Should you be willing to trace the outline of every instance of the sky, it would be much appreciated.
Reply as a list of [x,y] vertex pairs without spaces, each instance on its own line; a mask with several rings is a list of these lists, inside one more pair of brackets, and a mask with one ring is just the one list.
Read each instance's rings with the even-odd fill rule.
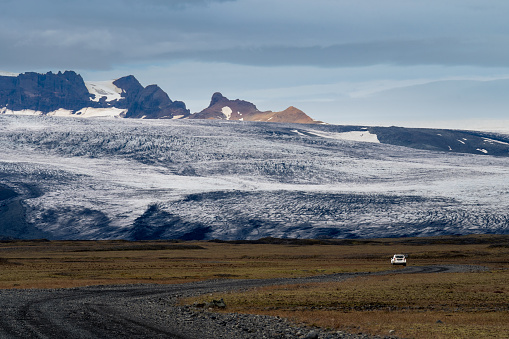
[[144,85],[157,84],[174,100],[183,100],[193,113],[206,108],[214,91],[232,99],[243,99],[254,103],[261,110],[281,111],[291,105],[299,108],[315,119],[335,124],[402,125],[457,127],[509,126],[509,48],[509,2],[505,0],[349,0],[24,0],[0,0],[0,70],[10,72],[75,70],[87,81],[108,80],[132,74]]

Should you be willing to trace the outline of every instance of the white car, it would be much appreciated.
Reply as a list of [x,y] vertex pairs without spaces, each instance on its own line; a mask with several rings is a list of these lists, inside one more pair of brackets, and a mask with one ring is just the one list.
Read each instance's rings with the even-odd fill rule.
[[394,265],[401,265],[406,266],[406,256],[403,254],[395,254],[391,259],[391,264]]

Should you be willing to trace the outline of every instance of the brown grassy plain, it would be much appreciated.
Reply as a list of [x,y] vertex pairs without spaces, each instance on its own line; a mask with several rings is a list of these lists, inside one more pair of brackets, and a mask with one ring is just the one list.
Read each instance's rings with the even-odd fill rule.
[[256,243],[188,242],[154,241],[140,242],[112,241],[13,241],[0,243],[0,288],[52,288],[107,284],[148,283],[170,284],[209,279],[295,277],[344,272],[370,272],[401,269],[388,264],[390,256],[395,253],[409,254],[409,265],[463,264],[488,266],[491,270],[484,272],[371,276],[360,277],[342,282],[265,287],[246,292],[208,296],[198,299],[224,298],[228,306],[225,312],[240,312],[279,315],[312,325],[349,331],[386,335],[390,332],[401,337],[424,338],[509,338],[509,236],[477,235],[475,236],[395,239],[300,241],[269,239]]

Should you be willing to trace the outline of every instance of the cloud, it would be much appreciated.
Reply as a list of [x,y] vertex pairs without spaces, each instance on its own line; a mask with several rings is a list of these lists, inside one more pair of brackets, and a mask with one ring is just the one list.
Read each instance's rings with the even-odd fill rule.
[[406,40],[398,41],[392,40],[333,45],[325,47],[317,46],[304,47],[288,46],[265,46],[259,47],[201,51],[170,52],[156,57],[163,59],[174,59],[181,60],[190,59],[213,62],[226,62],[249,65],[274,66],[283,66],[294,65],[322,67],[351,67],[368,66],[380,64],[408,66],[413,65],[441,65],[456,66],[465,65],[489,67],[509,67],[509,38],[504,38],[497,41],[484,41],[464,42],[451,39],[429,40]]
[[[478,84],[479,95],[462,87],[460,83],[448,83],[453,87],[423,86],[404,91],[408,84],[425,84],[437,80],[489,78],[496,79],[507,78],[509,74],[509,26],[507,22],[509,3],[505,0],[433,0],[425,1],[397,0],[277,0],[41,0],[1,0],[0,5],[0,69],[14,72],[60,70],[71,69],[81,72],[88,80],[101,80],[133,74],[145,85],[157,83],[174,99],[185,101],[194,111],[205,108],[213,92],[222,91],[227,97],[251,100],[262,109],[281,110],[293,104],[319,119],[330,122],[357,121],[362,115],[372,120],[381,116],[396,118],[431,115],[458,118],[461,111],[471,114],[488,106],[491,115],[499,117],[507,106],[503,100],[506,83]],[[380,92],[388,88],[396,88],[389,92]],[[436,99],[448,92],[444,100]],[[469,94],[455,101],[464,92]],[[459,93],[452,90],[459,85]]]
[[79,1],[69,0],[5,0],[0,5],[0,65],[7,69],[55,68],[106,69],[134,63],[156,63],[188,60],[274,67],[294,65],[330,68],[379,65],[472,65],[484,67],[509,67],[509,32],[505,14],[509,8],[505,2],[495,1],[488,6],[479,0],[432,1],[424,3],[400,0],[374,1],[317,0],[313,2],[301,0],[281,0],[276,2],[267,0],[110,0],[106,2],[99,0]]
[[[232,2],[238,0],[144,0],[143,3],[146,4],[148,3],[153,4],[160,6],[167,7],[165,6],[172,7],[181,7],[181,8],[189,6],[195,6],[206,5],[211,3]],[[140,1],[136,0],[124,0],[122,1],[140,3]]]

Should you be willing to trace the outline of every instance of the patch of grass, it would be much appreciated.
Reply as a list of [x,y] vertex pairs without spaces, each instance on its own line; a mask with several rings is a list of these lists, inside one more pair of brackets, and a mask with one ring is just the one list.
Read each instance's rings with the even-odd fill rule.
[[506,283],[509,279],[509,271],[464,273],[446,273],[374,276],[359,277],[342,282],[335,282],[285,286],[273,286],[261,288],[248,293],[234,294],[230,296],[232,303],[255,308],[288,308],[311,307],[317,309],[323,309],[344,311],[383,310],[396,311],[421,310],[426,309],[444,311],[453,311],[460,309],[467,312],[509,310],[509,288]]
[[[352,253],[365,252],[361,247],[331,246],[308,246],[257,244],[238,244],[206,242],[145,241],[141,242],[112,241],[9,241],[0,243],[0,254],[6,261],[20,263],[19,267],[9,266],[0,272],[0,288],[39,288],[70,287],[88,285],[132,283],[159,283],[163,284],[222,278],[241,278],[245,279],[287,277],[298,277],[342,272],[371,271],[391,269],[388,265],[389,252],[374,255],[378,260],[351,259],[347,257]],[[72,274],[61,274],[61,272],[77,272]]]
[[[227,306],[226,312],[233,312],[275,315],[316,326],[347,331],[369,333],[383,336],[392,333],[401,337],[422,338],[506,338],[509,331],[509,284],[509,270],[503,269],[484,272],[416,274],[406,275],[366,276],[339,282],[320,283],[264,287],[241,293],[208,295],[207,298],[223,298]],[[190,303],[203,301],[203,297],[186,301]]]
[[151,251],[174,250],[205,249],[204,247],[194,244],[169,244],[147,243],[130,243],[125,245],[103,246],[95,246],[93,247],[76,249],[75,252],[90,252],[113,251]]

